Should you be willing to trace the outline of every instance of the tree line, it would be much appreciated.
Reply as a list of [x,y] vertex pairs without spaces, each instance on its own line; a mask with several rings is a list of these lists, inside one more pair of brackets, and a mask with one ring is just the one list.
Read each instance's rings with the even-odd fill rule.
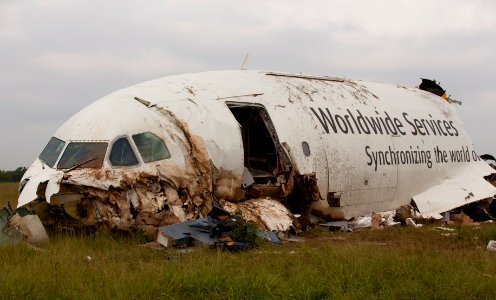
[[18,167],[17,169],[12,171],[8,171],[0,170],[0,182],[19,182],[26,171],[28,169],[25,167]]

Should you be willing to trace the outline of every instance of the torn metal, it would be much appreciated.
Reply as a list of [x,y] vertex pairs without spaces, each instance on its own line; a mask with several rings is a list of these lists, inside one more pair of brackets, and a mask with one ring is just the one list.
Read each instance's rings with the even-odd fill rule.
[[166,77],[126,88],[99,99],[72,117],[58,129],[43,151],[26,172],[21,182],[18,207],[29,207],[46,226],[88,226],[124,230],[138,228],[152,232],[158,228],[204,217],[216,206],[232,212],[239,209],[245,216],[267,230],[287,231],[292,225],[303,228],[312,224],[313,216],[329,221],[344,220],[378,211],[394,210],[404,205],[413,205],[420,214],[434,215],[472,203],[494,198],[496,188],[486,180],[496,172],[479,158],[453,106],[438,96],[418,89],[380,83],[325,77],[243,70],[200,73]]
[[0,210],[0,244],[11,243],[17,243],[25,241],[33,245],[40,246],[48,243],[49,239],[46,231],[43,225],[37,215],[31,213],[23,207],[17,210],[13,210],[9,204]]
[[[155,241],[166,247],[177,247],[182,248],[192,246],[197,246],[204,245],[220,247],[231,250],[239,250],[252,249],[254,246],[252,239],[256,237],[247,237],[251,232],[243,232],[245,236],[241,237],[241,241],[233,234],[236,229],[236,224],[244,224],[247,220],[236,220],[240,216],[232,215],[224,210],[215,208],[208,216],[193,220],[186,221],[182,223],[159,227],[156,235]],[[275,244],[281,244],[282,242],[274,231],[264,230],[258,229],[256,233],[259,238]],[[235,223],[240,221],[243,223]]]
[[20,242],[22,239],[22,235],[20,231],[16,229],[9,225],[9,220],[14,214],[13,210],[10,208],[10,204],[0,210],[0,244]]

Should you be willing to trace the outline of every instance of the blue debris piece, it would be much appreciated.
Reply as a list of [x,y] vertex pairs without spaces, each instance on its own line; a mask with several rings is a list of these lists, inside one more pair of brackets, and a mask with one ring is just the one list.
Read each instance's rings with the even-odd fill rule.
[[260,230],[258,234],[261,238],[267,241],[272,243],[281,245],[282,243],[282,241],[281,241],[276,233],[272,231],[266,231]]
[[[235,241],[228,241],[218,239],[222,236],[228,235],[232,229],[231,224],[232,220],[228,214],[221,210],[217,209],[207,217],[187,221],[177,224],[159,227],[157,235],[156,241],[165,246],[172,246],[182,248],[192,246],[206,245],[211,246],[221,246],[226,249],[239,250],[254,248],[252,244]],[[279,244],[283,244],[275,232],[259,230],[258,235],[263,239],[272,243]]]
[[192,246],[196,246],[201,244],[205,244],[210,246],[214,245],[218,238],[211,237],[212,227],[212,221],[209,221],[210,217],[209,217],[186,221],[181,223],[172,225],[160,227],[158,234],[162,235],[172,242],[172,246],[183,247]]

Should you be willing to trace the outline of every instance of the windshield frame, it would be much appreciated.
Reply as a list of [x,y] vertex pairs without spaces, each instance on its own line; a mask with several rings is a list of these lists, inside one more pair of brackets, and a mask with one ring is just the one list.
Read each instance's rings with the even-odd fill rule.
[[[166,160],[171,158],[171,154],[166,142],[163,138],[156,134],[150,131],[146,131],[131,135],[131,139],[134,144],[137,151],[143,163],[151,163]],[[153,150],[157,150],[159,145],[163,145],[163,156],[159,157],[154,157],[158,154],[153,154]],[[158,144],[154,143],[150,144],[149,143],[145,143],[148,139],[149,142],[157,141],[161,142]],[[152,152],[145,156],[150,149]]]
[[[43,150],[38,157],[41,161],[51,168],[54,168],[58,161],[61,155],[64,151],[66,146],[67,146],[67,142],[54,136],[52,136],[49,141],[46,145]],[[51,151],[54,150],[56,156],[52,156],[50,160],[51,161],[48,161],[47,156],[45,152],[47,151]],[[51,141],[58,142],[58,145],[53,145]],[[53,146],[56,146],[56,149],[49,149],[53,148]],[[54,161],[53,157],[55,157]],[[50,145],[51,147],[49,148]]]
[[62,170],[72,170],[78,168],[102,168],[107,154],[108,145],[108,141],[90,141],[72,140],[68,141],[57,163],[57,169]]
[[[137,150],[136,146],[132,140],[128,135],[120,135],[116,137],[110,142],[109,141],[109,146],[107,150],[106,160],[109,166],[114,169],[123,168],[129,168],[138,167],[142,165],[142,159]],[[116,142],[117,142],[122,139],[126,139],[131,151],[135,158],[137,162],[136,164],[126,165],[127,164],[120,165],[116,164],[115,166],[111,159],[112,152],[115,146]]]

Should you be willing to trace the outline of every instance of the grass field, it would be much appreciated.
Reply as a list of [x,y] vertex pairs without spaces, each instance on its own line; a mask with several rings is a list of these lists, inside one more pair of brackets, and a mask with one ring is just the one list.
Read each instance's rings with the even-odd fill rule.
[[19,185],[19,183],[17,182],[0,182],[0,208],[7,204],[8,201],[14,208],[17,204],[17,193]]
[[282,246],[265,245],[256,250],[242,253],[232,254],[206,248],[198,248],[188,253],[182,253],[176,250],[154,250],[138,246],[147,239],[140,235],[107,235],[87,236],[65,235],[51,236],[51,243],[42,250],[35,249],[24,244],[16,245],[0,245],[0,292],[3,299],[41,298],[58,299],[90,298],[101,299],[193,299],[200,298],[223,299],[315,299],[338,298],[352,299],[363,298],[441,298],[445,299],[476,298],[493,298],[496,293],[496,253],[486,250],[487,240],[496,239],[496,224],[484,224],[479,227],[454,227],[456,234],[448,236],[430,226],[419,228],[404,227],[357,231],[352,233],[333,233],[320,228],[304,233],[305,243],[286,243]]

